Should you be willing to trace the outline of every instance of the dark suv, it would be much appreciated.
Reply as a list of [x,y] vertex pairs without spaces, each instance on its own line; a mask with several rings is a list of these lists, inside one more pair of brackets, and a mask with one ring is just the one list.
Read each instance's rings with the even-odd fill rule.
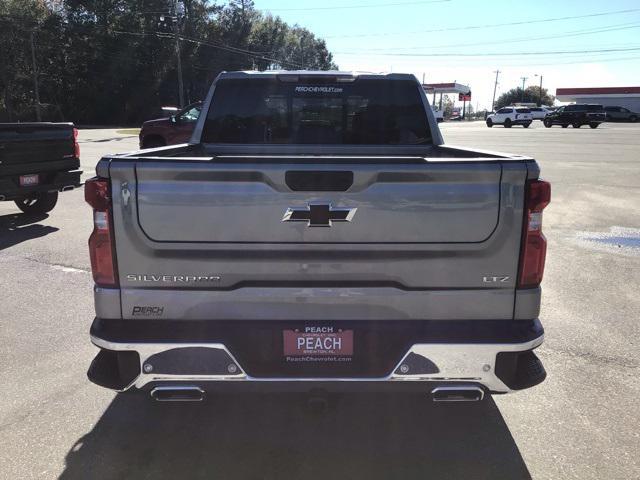
[[606,106],[605,109],[607,117],[607,121],[629,122],[633,123],[637,121],[639,116],[638,113],[633,112],[626,108],[618,106]]
[[603,105],[595,104],[573,104],[560,107],[556,111],[551,113],[546,116],[543,122],[545,127],[549,128],[554,125],[560,125],[565,128],[571,125],[575,128],[579,128],[583,125],[587,124],[592,128],[597,128],[600,124],[606,120],[606,114]]

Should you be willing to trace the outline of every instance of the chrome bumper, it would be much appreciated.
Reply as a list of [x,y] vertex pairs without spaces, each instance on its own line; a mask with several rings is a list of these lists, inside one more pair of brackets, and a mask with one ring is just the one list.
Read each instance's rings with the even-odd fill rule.
[[[136,351],[140,358],[140,374],[124,388],[116,391],[125,391],[132,388],[142,389],[149,384],[157,385],[190,382],[196,384],[208,382],[438,382],[455,382],[479,384],[491,392],[506,393],[512,391],[495,373],[497,354],[501,352],[525,352],[538,347],[543,341],[543,335],[525,343],[509,344],[504,343],[488,344],[414,344],[388,376],[374,378],[305,378],[301,377],[267,378],[258,378],[248,375],[239,363],[222,343],[124,343],[107,341],[92,335],[91,339],[94,344],[102,349],[114,351]],[[215,350],[226,355],[226,365],[221,365],[219,373],[203,375],[159,373],[154,363],[156,355],[188,348],[201,348]],[[429,373],[425,370],[424,365],[431,365],[435,368]]]

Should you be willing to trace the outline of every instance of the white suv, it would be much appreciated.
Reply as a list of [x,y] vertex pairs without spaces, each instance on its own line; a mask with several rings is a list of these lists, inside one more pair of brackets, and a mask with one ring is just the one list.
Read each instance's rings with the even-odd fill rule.
[[544,120],[547,114],[551,113],[551,110],[550,110],[545,107],[530,107],[529,109],[531,112],[533,120]]
[[491,127],[494,125],[502,125],[506,128],[511,128],[512,125],[521,125],[525,128],[527,128],[531,125],[533,118],[529,108],[521,107],[505,107],[488,116],[486,120],[487,127]]

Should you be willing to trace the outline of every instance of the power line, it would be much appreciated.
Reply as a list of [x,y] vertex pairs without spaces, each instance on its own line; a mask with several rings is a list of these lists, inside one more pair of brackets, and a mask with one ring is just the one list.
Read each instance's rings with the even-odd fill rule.
[[[435,53],[406,53],[402,52],[386,53],[370,53],[367,55],[382,56],[430,57],[445,57],[449,56],[460,57],[483,57],[506,56],[524,56],[547,55],[575,54],[604,53],[634,51],[640,50],[640,47],[634,47],[632,48],[616,48],[593,50],[554,51],[524,52],[505,52],[483,53],[463,53],[457,52]],[[362,55],[362,52],[334,52],[336,53],[350,55]]]
[[[285,65],[289,65],[297,67],[302,67],[299,63],[291,61],[272,58],[266,56],[259,52],[255,52],[221,44],[216,44],[200,40],[187,37],[181,35],[180,40],[196,44],[219,49],[233,53],[253,57],[257,59]],[[118,31],[114,30],[113,33],[137,36],[155,36],[161,38],[165,38],[174,39],[173,35],[160,32],[136,32]]]
[[[504,38],[499,40],[475,42],[471,43],[444,44],[436,45],[429,45],[429,48],[451,48],[481,45],[502,44],[506,44],[529,41],[554,39],[595,34],[629,29],[640,28],[640,23],[634,22],[629,23],[625,23],[596,28],[571,31],[563,34],[531,37]],[[385,47],[383,48],[361,49],[354,50],[359,52],[376,51],[388,51],[398,47]],[[404,50],[423,49],[424,45],[412,47],[400,47]]]
[[389,36],[415,34],[439,32],[469,30],[509,26],[525,25],[560,21],[587,18],[624,14],[639,12],[640,8],[630,9],[571,16],[557,17],[541,19],[502,23],[478,25],[471,25],[459,27],[450,27],[435,29],[406,32],[382,32],[358,34],[321,36],[324,38],[351,38],[368,37]]
[[259,9],[262,11],[282,12],[297,11],[297,12],[304,11],[339,10],[348,9],[375,8],[422,5],[437,3],[446,3],[452,0],[428,0],[426,1],[418,1],[404,2],[386,3],[366,4],[346,5],[332,6],[310,7],[288,8],[277,8],[271,9],[272,8]]
[[263,60],[284,65],[288,65],[298,67],[303,67],[300,63],[287,60],[284,60],[273,58],[268,57],[261,54],[253,53],[232,47],[228,47],[217,45],[202,41],[198,40],[190,39],[185,37],[181,37],[182,40],[194,43],[200,45],[206,46],[223,50],[233,53],[250,56],[260,60]]

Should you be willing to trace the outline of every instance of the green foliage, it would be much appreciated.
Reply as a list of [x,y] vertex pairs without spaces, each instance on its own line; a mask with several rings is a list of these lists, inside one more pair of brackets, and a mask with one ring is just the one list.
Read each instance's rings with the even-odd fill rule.
[[[524,91],[524,95],[522,88],[519,87],[508,91],[500,95],[495,104],[494,110],[497,110],[501,108],[518,102],[529,103],[535,103],[540,104],[540,86],[529,86]],[[547,89],[542,88],[542,105],[552,105],[555,101],[555,97],[549,94]]]
[[337,69],[324,42],[302,27],[288,25],[282,19],[256,11],[251,0],[231,0],[224,6],[205,0],[184,0],[184,13],[176,15],[174,0],[1,0],[0,5],[0,101],[0,121],[35,120],[35,101],[30,36],[34,38],[43,120],[72,121],[81,124],[135,124],[159,114],[161,105],[178,105],[177,68],[175,31],[179,31],[185,98],[187,103],[204,98],[213,79],[223,70],[280,69]]

